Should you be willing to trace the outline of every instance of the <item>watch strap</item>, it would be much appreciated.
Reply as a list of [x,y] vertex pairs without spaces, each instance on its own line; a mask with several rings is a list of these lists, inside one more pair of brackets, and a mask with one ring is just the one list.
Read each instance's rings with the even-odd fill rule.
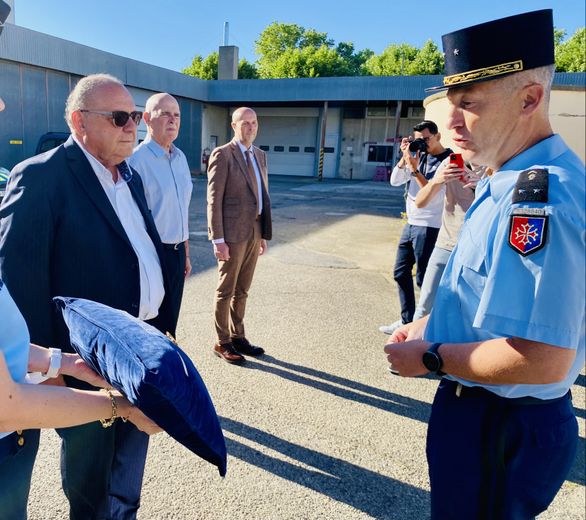
[[56,378],[59,374],[61,368],[62,356],[62,350],[54,348],[49,348],[50,354],[50,363],[47,372],[42,374],[45,378]]
[[431,353],[435,355],[439,361],[440,365],[438,370],[434,371],[437,375],[441,376],[446,375],[444,374],[446,373],[441,370],[443,366],[443,360],[440,355],[438,351],[438,350],[443,343],[439,342],[436,342],[431,345],[427,351],[427,352]]

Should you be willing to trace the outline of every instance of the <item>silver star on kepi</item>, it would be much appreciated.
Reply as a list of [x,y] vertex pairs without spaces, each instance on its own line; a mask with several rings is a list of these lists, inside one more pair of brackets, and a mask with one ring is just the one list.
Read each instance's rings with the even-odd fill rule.
[[453,54],[456,56],[458,56],[460,51],[458,51],[460,50],[456,48],[453,50]]

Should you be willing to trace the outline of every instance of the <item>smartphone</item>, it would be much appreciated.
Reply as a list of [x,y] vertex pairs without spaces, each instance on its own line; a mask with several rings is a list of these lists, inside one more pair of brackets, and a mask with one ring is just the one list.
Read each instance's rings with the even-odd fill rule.
[[462,155],[458,153],[454,153],[450,154],[450,163],[462,169],[464,169],[464,163]]
[[[454,165],[463,170],[464,170],[464,163],[462,155],[458,153],[451,153],[450,156],[450,165]],[[466,182],[466,176],[467,175],[463,174],[459,177],[459,182]]]

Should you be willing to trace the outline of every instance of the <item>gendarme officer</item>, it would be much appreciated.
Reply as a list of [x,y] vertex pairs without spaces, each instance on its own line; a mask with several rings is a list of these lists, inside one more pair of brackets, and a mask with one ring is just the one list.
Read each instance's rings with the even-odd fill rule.
[[385,348],[392,370],[402,376],[417,376],[432,372],[443,375],[433,404],[428,433],[427,452],[430,474],[432,519],[531,519],[547,508],[565,479],[575,457],[578,433],[569,390],[584,364],[585,281],[584,204],[585,196],[584,165],[551,128],[547,113],[554,66],[553,22],[551,9],[522,14],[463,29],[443,36],[447,75],[441,88],[448,89],[449,113],[448,126],[466,161],[490,167],[496,172],[477,186],[475,201],[468,213],[457,244],[445,270],[429,320],[422,319],[396,331]]

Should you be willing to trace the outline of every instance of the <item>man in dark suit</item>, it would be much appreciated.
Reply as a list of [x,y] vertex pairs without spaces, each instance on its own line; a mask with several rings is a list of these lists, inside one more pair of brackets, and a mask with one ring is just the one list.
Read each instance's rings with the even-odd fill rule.
[[244,355],[259,356],[265,352],[262,348],[252,345],[245,336],[244,317],[248,291],[251,285],[258,256],[263,254],[272,235],[271,210],[268,192],[268,177],[265,152],[252,145],[258,130],[257,114],[250,108],[242,107],[234,111],[231,125],[235,134],[234,139],[229,143],[213,150],[209,161],[207,198],[208,232],[218,262],[219,282],[216,290],[215,305],[215,326],[218,340],[213,349],[215,354],[229,363],[241,364],[245,361]]
[[[131,154],[136,141],[137,126],[141,118],[127,89],[114,77],[101,74],[82,78],[68,97],[65,116],[73,136],[61,146],[17,165],[11,173],[6,195],[0,210],[0,272],[27,322],[32,342],[72,352],[67,329],[51,298],[58,295],[87,298],[124,310],[149,322],[163,331],[168,330],[161,242],[146,203],[141,178],[124,163]],[[62,439],[62,479],[64,491],[70,502],[70,519],[135,518],[139,503],[148,437],[129,423],[118,421],[111,428],[103,428],[99,422],[58,431]],[[74,386],[73,380],[65,383]]]

